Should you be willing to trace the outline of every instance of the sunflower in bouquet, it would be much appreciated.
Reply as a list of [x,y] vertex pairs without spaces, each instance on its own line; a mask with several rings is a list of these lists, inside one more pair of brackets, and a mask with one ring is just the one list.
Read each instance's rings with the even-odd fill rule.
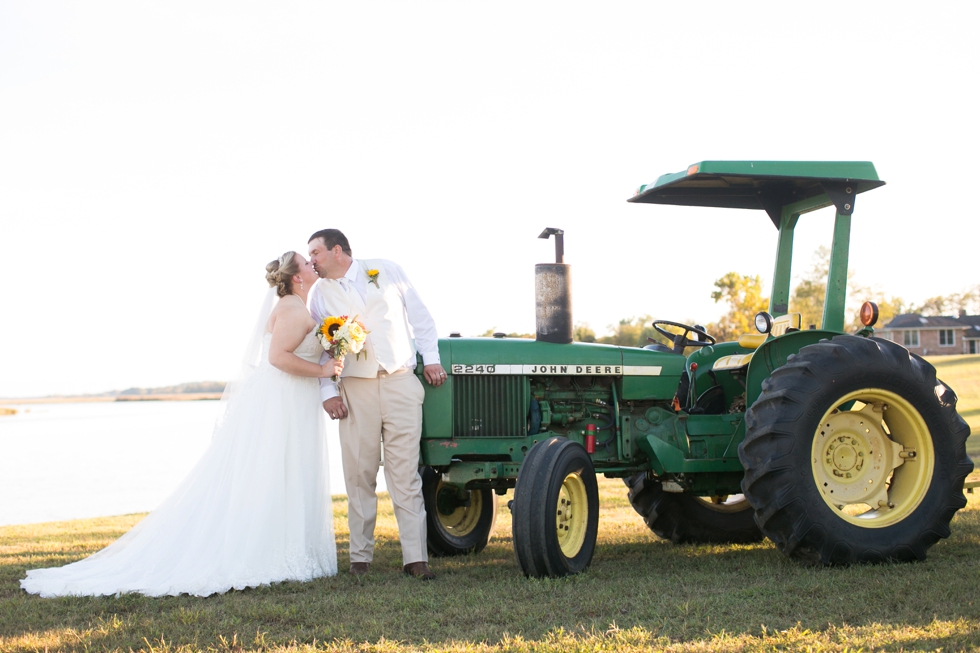
[[[320,343],[328,354],[336,360],[343,361],[346,355],[353,353],[358,359],[364,347],[365,340],[368,333],[363,324],[355,318],[350,318],[346,315],[339,316],[329,316],[324,319],[317,329],[316,334]],[[332,380],[337,381],[337,376],[333,376]]]

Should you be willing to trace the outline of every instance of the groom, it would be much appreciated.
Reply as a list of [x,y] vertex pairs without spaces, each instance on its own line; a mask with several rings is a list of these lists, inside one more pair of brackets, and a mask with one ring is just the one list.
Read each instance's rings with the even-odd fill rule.
[[354,315],[370,331],[360,357],[347,356],[339,383],[321,378],[321,400],[330,419],[338,419],[345,481],[349,500],[348,519],[350,534],[350,574],[367,574],[373,555],[377,506],[376,481],[383,440],[385,476],[399,530],[405,573],[428,581],[435,577],[427,566],[426,517],[418,468],[424,388],[413,372],[416,365],[416,346],[422,355],[426,381],[437,388],[447,379],[440,362],[434,321],[402,269],[390,260],[354,260],[348,240],[338,229],[324,229],[309,238],[309,256],[320,278],[309,298],[311,314],[320,322],[327,316]]

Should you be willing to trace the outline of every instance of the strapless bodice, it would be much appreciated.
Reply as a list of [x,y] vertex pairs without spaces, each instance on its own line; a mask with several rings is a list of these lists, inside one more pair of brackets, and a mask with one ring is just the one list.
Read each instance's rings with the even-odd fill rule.
[[[310,331],[296,348],[293,353],[297,356],[309,362],[318,363],[324,351],[318,340],[314,329]],[[263,352],[261,360],[268,363],[268,357],[272,334],[266,333],[263,340]]]

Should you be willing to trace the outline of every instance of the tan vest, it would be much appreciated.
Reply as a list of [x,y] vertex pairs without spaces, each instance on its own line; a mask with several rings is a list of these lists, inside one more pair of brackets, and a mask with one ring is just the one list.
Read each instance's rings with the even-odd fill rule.
[[[397,370],[414,356],[416,352],[404,304],[397,288],[389,282],[382,260],[355,260],[354,265],[358,266],[359,279],[367,283],[366,301],[362,305],[358,291],[352,288],[349,295],[338,281],[322,278],[317,284],[324,301],[328,315],[349,315],[361,322],[369,332],[359,358],[349,354],[345,359],[342,377],[375,378],[380,367],[389,372]],[[378,270],[377,286],[368,279],[367,272],[370,268]]]

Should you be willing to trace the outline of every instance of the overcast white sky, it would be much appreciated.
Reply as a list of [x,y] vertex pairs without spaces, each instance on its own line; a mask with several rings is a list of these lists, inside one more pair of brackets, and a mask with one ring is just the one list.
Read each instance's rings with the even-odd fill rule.
[[[886,185],[857,199],[850,260],[858,281],[914,302],[977,284],[973,164],[978,150],[976,10],[972,4],[873,3],[279,2],[0,2],[0,261],[4,270],[0,325],[0,397],[87,392],[225,378],[234,367],[264,290],[264,264],[290,248],[305,252],[308,234],[325,226],[342,228],[358,256],[392,258],[402,264],[428,303],[442,332],[533,331],[533,264],[553,260],[553,244],[535,238],[547,225],[566,229],[566,261],[573,266],[575,319],[598,330],[633,314],[705,322],[717,318],[712,282],[729,271],[771,276],[776,232],[764,213],[626,204],[637,186],[705,159],[872,160]],[[832,216],[821,214],[798,227],[796,271],[810,267],[812,250],[829,243]]]

